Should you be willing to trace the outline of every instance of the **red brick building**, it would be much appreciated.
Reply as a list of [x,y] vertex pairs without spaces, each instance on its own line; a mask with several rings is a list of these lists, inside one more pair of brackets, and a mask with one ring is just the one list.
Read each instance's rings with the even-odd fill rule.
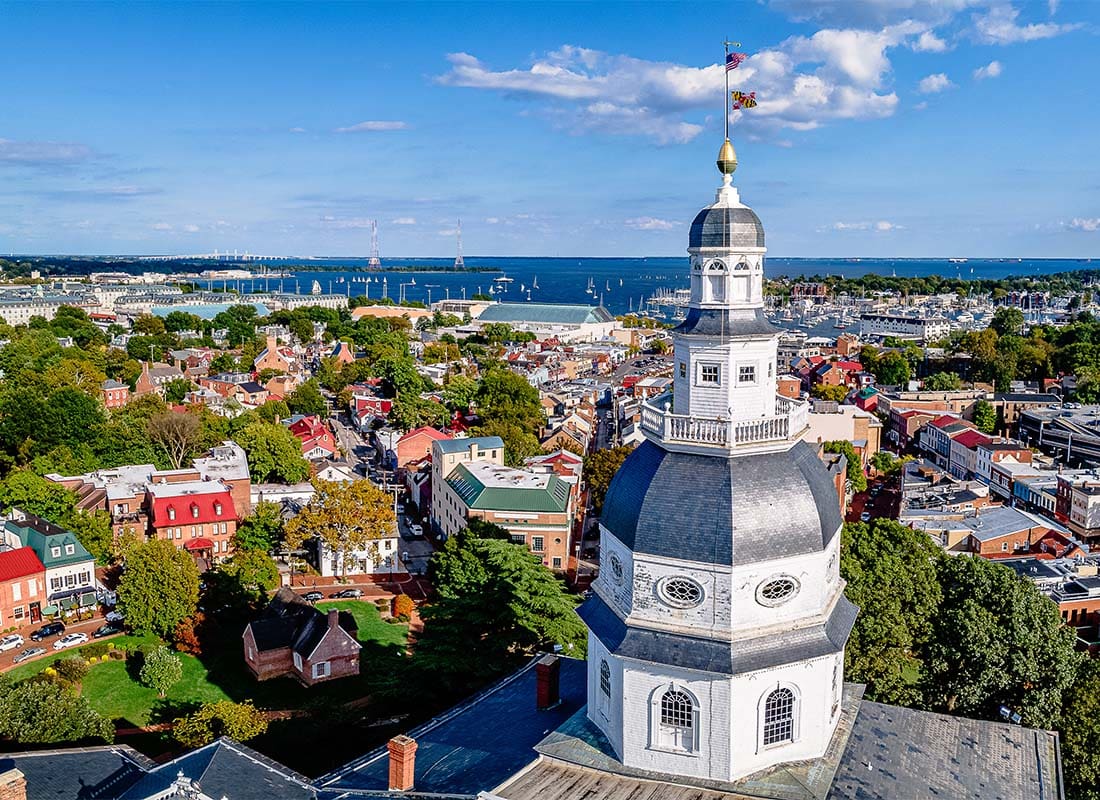
[[31,547],[22,547],[0,553],[0,627],[5,628],[41,620],[40,605],[46,601],[45,567]]
[[448,434],[431,427],[426,426],[411,430],[402,436],[396,444],[397,469],[402,469],[409,463],[420,460],[431,454],[433,441],[449,440],[453,438]]
[[324,612],[313,607],[288,587],[282,587],[275,595],[261,616],[247,626],[242,637],[245,662],[252,674],[260,681],[280,677],[291,677],[308,686],[334,679],[358,674],[360,645],[357,639],[357,626],[351,613],[332,609]]
[[161,483],[150,485],[148,493],[149,531],[151,538],[168,540],[200,559],[217,560],[229,556],[231,541],[237,528],[238,518],[230,488],[219,481],[191,481],[182,483]]
[[335,436],[325,423],[318,417],[313,415],[290,419],[288,423],[288,430],[301,441],[303,457],[310,460],[332,458],[340,451]]
[[101,398],[105,407],[109,410],[123,407],[127,405],[130,399],[130,391],[128,385],[112,380],[106,380],[101,385]]

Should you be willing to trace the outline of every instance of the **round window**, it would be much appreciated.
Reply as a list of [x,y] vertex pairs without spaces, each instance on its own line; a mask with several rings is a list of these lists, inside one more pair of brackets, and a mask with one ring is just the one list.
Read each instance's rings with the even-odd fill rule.
[[800,587],[798,580],[788,574],[770,578],[760,584],[756,590],[756,601],[762,605],[772,607],[781,605],[787,602],[796,595]]
[[662,579],[657,586],[659,597],[668,605],[677,608],[690,608],[699,605],[703,598],[703,586],[691,578],[681,576]]
[[624,577],[624,569],[622,563],[616,554],[612,554],[609,559],[612,578],[616,584],[622,584]]

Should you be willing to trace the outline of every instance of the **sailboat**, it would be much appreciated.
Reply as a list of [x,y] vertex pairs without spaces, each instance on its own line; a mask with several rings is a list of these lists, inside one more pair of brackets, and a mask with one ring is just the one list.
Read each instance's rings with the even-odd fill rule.
[[623,285],[623,280],[621,277],[619,280],[619,286],[622,287]]
[[534,278],[531,289],[538,289],[539,287],[538,283],[537,274]]
[[611,292],[609,280],[605,282],[605,292]]
[[594,282],[592,276],[588,280],[588,284],[586,289],[586,293],[591,295],[595,293],[594,286]]

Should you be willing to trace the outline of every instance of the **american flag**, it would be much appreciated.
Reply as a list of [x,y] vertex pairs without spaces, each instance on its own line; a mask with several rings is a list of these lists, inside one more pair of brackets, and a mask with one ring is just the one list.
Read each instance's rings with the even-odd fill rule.
[[725,68],[727,72],[737,68],[739,64],[743,62],[747,58],[746,54],[733,52],[735,53],[727,53],[726,58]]

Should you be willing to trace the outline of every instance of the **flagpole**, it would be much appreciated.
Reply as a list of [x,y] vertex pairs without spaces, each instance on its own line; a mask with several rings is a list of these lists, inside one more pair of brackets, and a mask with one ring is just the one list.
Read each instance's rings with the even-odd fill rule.
[[729,140],[729,109],[730,95],[728,83],[729,71],[726,61],[728,59],[730,42],[727,39],[724,43],[725,54],[726,58],[724,59],[722,64],[725,81],[724,104],[724,123],[725,139]]

